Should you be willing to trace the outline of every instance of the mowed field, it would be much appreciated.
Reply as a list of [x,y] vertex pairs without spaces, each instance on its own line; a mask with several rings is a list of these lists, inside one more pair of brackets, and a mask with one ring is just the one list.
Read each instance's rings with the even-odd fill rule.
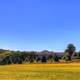
[[15,65],[10,65],[0,66],[0,80],[80,80],[80,64],[78,63],[72,63],[70,64],[29,64]]

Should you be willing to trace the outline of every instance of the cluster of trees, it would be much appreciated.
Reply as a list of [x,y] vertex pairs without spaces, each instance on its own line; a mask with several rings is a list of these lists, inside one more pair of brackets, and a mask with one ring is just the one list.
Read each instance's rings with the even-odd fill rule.
[[47,51],[38,52],[34,51],[29,52],[23,51],[15,51],[5,50],[1,49],[0,52],[0,63],[1,65],[10,64],[16,64],[29,63],[45,63],[51,61],[49,62],[56,61],[56,62],[60,60],[59,59],[57,55],[55,54],[53,53],[55,52],[50,52],[50,53]]
[[62,54],[64,55],[58,55],[57,53],[53,52],[52,52],[45,50],[41,52],[31,51],[32,52],[22,51],[13,51],[0,49],[0,63],[1,65],[10,64],[15,64],[30,63],[46,63],[50,62],[48,63],[58,62],[62,59],[64,59],[66,61],[70,61],[76,58],[79,59],[80,59],[80,52],[76,52],[76,48],[73,44],[69,44],[66,49],[64,53]]

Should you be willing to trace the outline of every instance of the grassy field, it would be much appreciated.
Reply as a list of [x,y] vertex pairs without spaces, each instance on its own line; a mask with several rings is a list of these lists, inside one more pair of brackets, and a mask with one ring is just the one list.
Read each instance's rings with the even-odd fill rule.
[[78,63],[72,63],[70,64],[28,64],[16,65],[12,65],[0,66],[0,80],[80,80],[80,64]]

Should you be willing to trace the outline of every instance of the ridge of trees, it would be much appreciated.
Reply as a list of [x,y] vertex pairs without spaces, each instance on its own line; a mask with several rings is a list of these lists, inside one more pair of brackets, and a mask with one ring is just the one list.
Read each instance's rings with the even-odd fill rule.
[[14,51],[8,50],[0,49],[0,65],[12,64],[16,64],[29,63],[50,63],[59,62],[61,60],[68,61],[72,61],[74,59],[80,59],[80,51],[78,52],[76,52],[76,47],[72,44],[68,44],[67,48],[66,49],[63,53],[58,53],[51,51],[49,51],[45,50],[40,52],[34,51],[29,51],[31,52],[25,51]]

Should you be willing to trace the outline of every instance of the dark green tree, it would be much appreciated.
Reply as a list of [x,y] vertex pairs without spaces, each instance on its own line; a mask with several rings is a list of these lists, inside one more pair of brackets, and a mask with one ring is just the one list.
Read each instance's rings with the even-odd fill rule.
[[29,57],[30,55],[29,59],[30,63],[33,63],[36,58],[36,52],[32,51],[31,50]]
[[68,54],[67,57],[68,55],[68,60],[72,60],[72,57],[75,53],[76,47],[72,44],[68,44],[66,51],[64,51]]
[[42,56],[42,63],[46,63],[47,62],[47,58],[44,56]]
[[80,50],[77,54],[76,52],[77,56],[77,59],[80,59]]
[[57,54],[54,54],[53,59],[55,62],[59,62],[59,58]]

